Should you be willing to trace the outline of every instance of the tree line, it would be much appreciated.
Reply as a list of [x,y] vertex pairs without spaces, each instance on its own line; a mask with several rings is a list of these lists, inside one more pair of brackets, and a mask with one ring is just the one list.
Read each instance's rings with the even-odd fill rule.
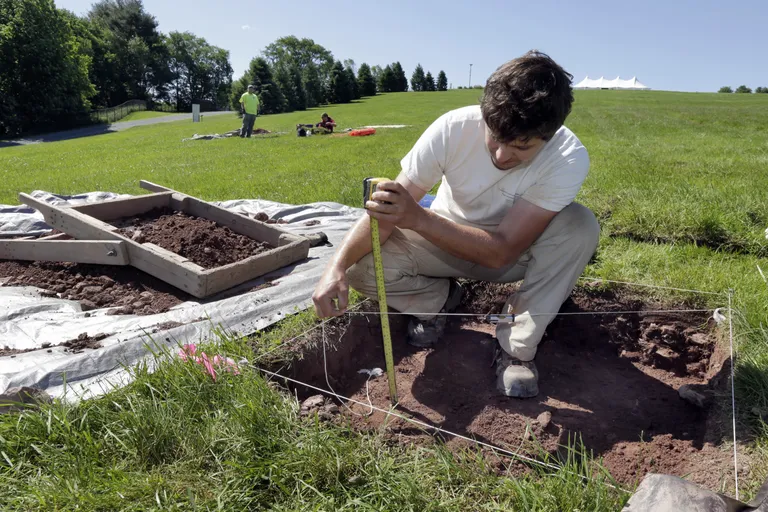
[[[98,0],[84,16],[55,7],[54,0],[0,0],[0,136],[14,136],[27,132],[53,131],[91,122],[90,111],[116,106],[130,100],[145,100],[150,109],[159,104],[178,111],[189,111],[192,104],[200,104],[202,110],[239,109],[239,99],[249,83],[256,85],[266,114],[306,109],[329,103],[344,103],[380,93],[409,91],[409,82],[399,61],[381,66],[358,65],[352,60],[337,61],[329,50],[309,39],[300,39],[294,36],[282,37],[266,47],[250,64],[243,76],[234,81],[229,52],[189,32],[160,33],[156,18],[146,11],[141,0]],[[447,79],[441,70],[436,81],[419,64],[410,79],[410,89],[416,91],[447,90]]]
[[[324,104],[345,103],[379,93],[404,92],[409,91],[409,83],[401,63],[395,62],[384,67],[363,63],[358,67],[352,59],[336,60],[331,52],[311,39],[288,36],[278,39],[266,47],[260,56],[254,57],[245,73],[233,83],[229,102],[233,110],[239,110],[239,99],[250,84],[254,85],[260,98],[261,113],[269,114],[304,110]],[[447,77],[441,70],[436,81],[419,64],[411,79],[411,91],[447,91]]]
[[[734,90],[730,86],[726,86],[722,87],[717,91],[720,93],[743,93],[750,94],[753,92],[751,88],[750,88],[745,85],[741,85]],[[768,93],[768,87],[757,87],[754,91],[756,93]]]
[[141,0],[101,0],[83,17],[55,6],[53,0],[0,0],[0,134],[15,135],[29,130],[48,131],[89,121],[88,112],[94,109],[114,106],[133,99],[169,103],[178,110],[187,110],[192,103],[201,103],[209,109],[221,108],[227,104],[232,78],[228,52],[189,32],[160,33],[155,18],[144,10]]

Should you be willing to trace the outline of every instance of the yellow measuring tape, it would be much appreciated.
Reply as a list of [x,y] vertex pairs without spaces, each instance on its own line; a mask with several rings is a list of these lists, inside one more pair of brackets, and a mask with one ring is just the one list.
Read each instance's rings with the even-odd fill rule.
[[[386,367],[388,379],[391,403],[394,405],[398,402],[394,367],[391,337],[384,279],[379,226],[377,219],[369,216],[371,229],[372,247],[379,305]],[[363,183],[364,185],[364,204],[371,199],[371,195],[376,191],[376,187],[380,182],[389,181],[387,178],[366,178]]]

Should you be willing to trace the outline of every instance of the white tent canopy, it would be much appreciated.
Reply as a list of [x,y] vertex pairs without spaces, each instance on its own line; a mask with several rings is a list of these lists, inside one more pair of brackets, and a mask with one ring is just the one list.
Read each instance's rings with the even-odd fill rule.
[[622,79],[618,77],[614,79],[606,79],[602,76],[597,79],[592,79],[588,76],[573,87],[579,89],[627,89],[646,90],[650,88],[643,84],[634,77],[630,79]]

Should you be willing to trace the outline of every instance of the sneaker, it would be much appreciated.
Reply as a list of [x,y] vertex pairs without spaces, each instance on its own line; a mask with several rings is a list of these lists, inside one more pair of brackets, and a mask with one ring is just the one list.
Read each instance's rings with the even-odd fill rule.
[[[439,315],[430,320],[420,320],[416,318],[412,318],[408,325],[408,344],[421,348],[427,348],[436,344],[443,334],[447,321],[447,317]],[[460,303],[464,290],[462,286],[455,280],[451,280],[448,297],[440,313],[450,313],[456,310]]]
[[494,361],[496,367],[497,383],[496,385],[499,392],[506,396],[518,398],[530,398],[538,395],[538,371],[533,361],[522,361],[510,355],[500,347],[497,340],[496,351]]

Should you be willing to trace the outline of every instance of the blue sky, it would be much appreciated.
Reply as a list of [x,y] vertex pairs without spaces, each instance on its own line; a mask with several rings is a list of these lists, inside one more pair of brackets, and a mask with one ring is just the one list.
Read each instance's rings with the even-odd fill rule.
[[[260,2],[252,0],[144,0],[145,9],[157,18],[161,32],[189,31],[229,51],[236,78],[240,77],[251,59],[277,38],[287,35],[310,38],[329,49],[339,61],[348,58],[375,66],[400,61],[409,77],[418,62],[435,76],[442,68],[453,86],[468,84],[470,62],[472,66],[472,84],[483,84],[496,67],[534,47],[549,54],[574,75],[574,83],[585,77],[628,78],[634,76],[653,89],[713,92],[723,85],[768,86],[768,39],[764,36],[768,7],[766,0],[719,1],[647,0],[642,2],[602,1],[563,2],[547,1],[404,1],[352,2],[344,0],[317,1],[312,0]],[[88,12],[93,0],[54,0],[57,6],[82,14]]]

